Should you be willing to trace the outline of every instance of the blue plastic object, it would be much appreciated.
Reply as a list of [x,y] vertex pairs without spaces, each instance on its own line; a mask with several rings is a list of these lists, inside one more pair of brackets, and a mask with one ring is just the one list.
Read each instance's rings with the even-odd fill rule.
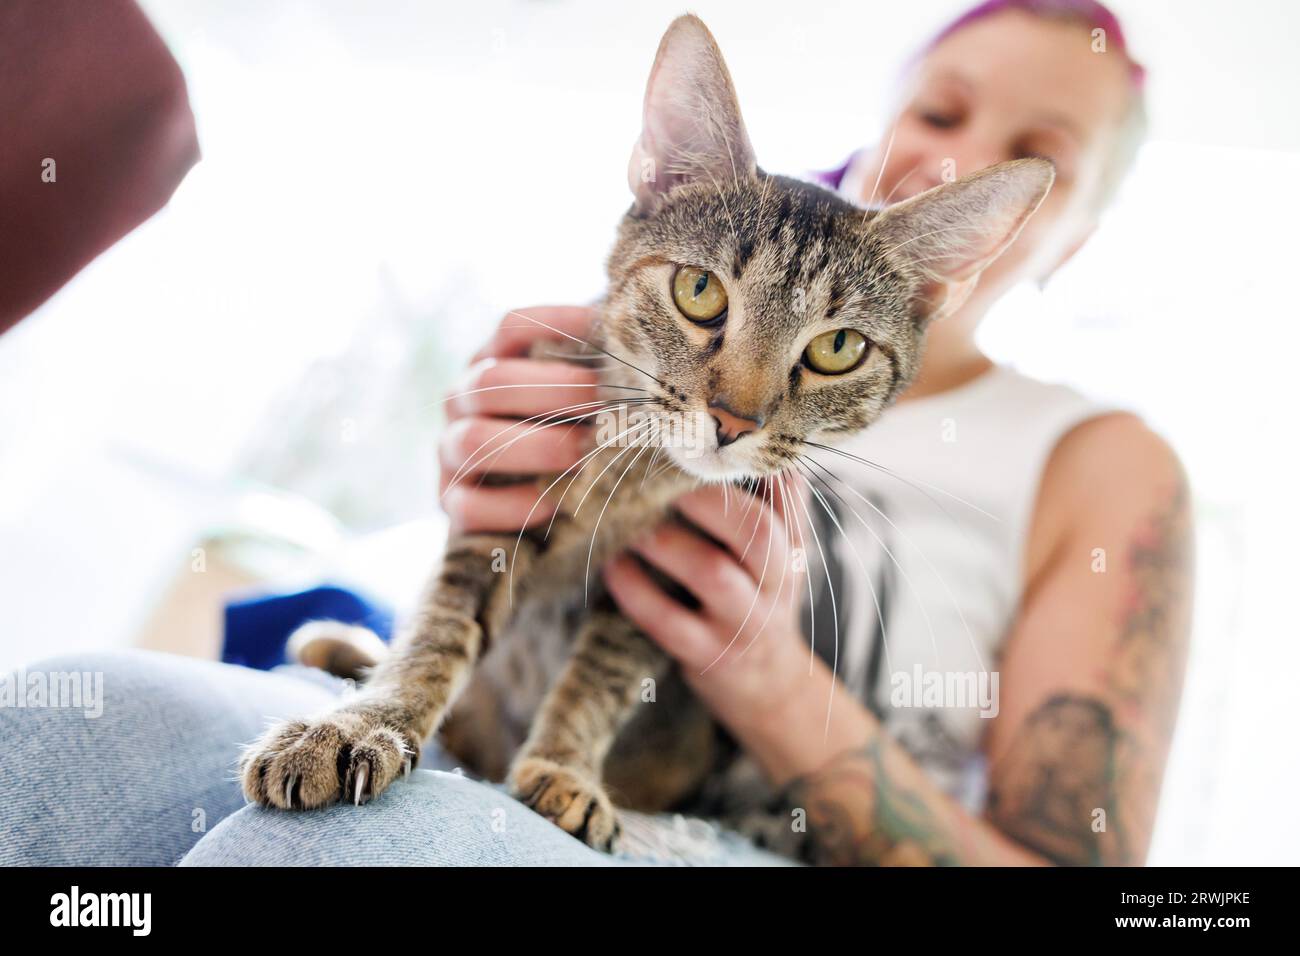
[[224,662],[265,670],[286,663],[286,645],[291,634],[302,624],[312,620],[331,620],[368,627],[386,641],[391,638],[394,621],[392,610],[344,587],[324,585],[295,593],[258,596],[227,602],[224,612],[224,636],[222,658]]

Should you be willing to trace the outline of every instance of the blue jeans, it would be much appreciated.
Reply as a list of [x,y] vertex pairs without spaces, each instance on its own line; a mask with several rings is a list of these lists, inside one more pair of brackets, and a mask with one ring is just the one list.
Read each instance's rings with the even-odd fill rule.
[[[668,865],[781,865],[785,861],[706,821],[666,816],[625,815],[625,846],[615,857],[595,852],[494,787],[449,770],[450,757],[431,744],[418,769],[366,806],[339,805],[315,811],[285,812],[245,804],[235,770],[240,746],[256,738],[270,721],[330,708],[343,685],[326,675],[298,668],[269,672],[141,651],[61,657],[26,667],[26,679],[52,688],[47,697],[5,700],[0,713],[0,865],[543,865],[547,866]],[[102,674],[102,700],[55,696],[56,675],[84,674],[87,689]]]

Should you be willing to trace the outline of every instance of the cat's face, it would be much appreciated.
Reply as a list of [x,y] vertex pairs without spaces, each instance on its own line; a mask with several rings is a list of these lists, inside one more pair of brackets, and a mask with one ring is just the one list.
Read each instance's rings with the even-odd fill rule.
[[702,22],[690,16],[675,20],[661,44],[646,96],[645,126],[628,171],[636,201],[623,222],[609,262],[610,283],[602,331],[607,349],[622,360],[607,372],[609,382],[646,390],[657,402],[637,409],[657,427],[657,442],[687,473],[713,480],[770,474],[789,466],[805,441],[834,442],[869,426],[912,380],[920,361],[924,329],[940,309],[968,292],[979,272],[1009,244],[1051,185],[1051,165],[1037,159],[1008,163],[926,192],[885,211],[864,212],[825,190],[758,170],[720,52]]
[[665,397],[653,413],[681,420],[660,431],[669,452],[683,469],[704,478],[773,473],[785,467],[803,440],[832,441],[864,428],[880,414],[914,373],[922,345],[921,329],[910,313],[906,279],[883,266],[880,244],[863,226],[863,212],[822,189],[780,177],[761,175],[714,188],[711,183],[679,186],[648,218],[628,217],[611,261],[611,285],[607,300],[608,336],[615,349],[656,382],[620,365],[619,381],[652,389]]

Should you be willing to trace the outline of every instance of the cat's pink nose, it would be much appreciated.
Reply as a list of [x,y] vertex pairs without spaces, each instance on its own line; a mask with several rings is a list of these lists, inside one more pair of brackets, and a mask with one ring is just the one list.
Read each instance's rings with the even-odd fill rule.
[[758,430],[763,424],[761,418],[757,420],[739,416],[722,404],[708,405],[708,412],[715,422],[718,447],[724,447],[732,443],[745,434]]

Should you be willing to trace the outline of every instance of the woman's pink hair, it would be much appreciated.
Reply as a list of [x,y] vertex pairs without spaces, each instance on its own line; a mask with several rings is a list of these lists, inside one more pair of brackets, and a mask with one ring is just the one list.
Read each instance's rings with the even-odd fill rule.
[[909,63],[909,67],[927,54],[946,38],[965,27],[989,16],[1008,10],[1020,10],[1040,17],[1072,20],[1086,24],[1090,29],[1104,29],[1108,48],[1124,54],[1129,64],[1130,78],[1135,87],[1141,88],[1145,80],[1145,69],[1130,55],[1120,21],[1110,9],[1096,0],[985,0],[959,16],[942,29],[916,53]]

